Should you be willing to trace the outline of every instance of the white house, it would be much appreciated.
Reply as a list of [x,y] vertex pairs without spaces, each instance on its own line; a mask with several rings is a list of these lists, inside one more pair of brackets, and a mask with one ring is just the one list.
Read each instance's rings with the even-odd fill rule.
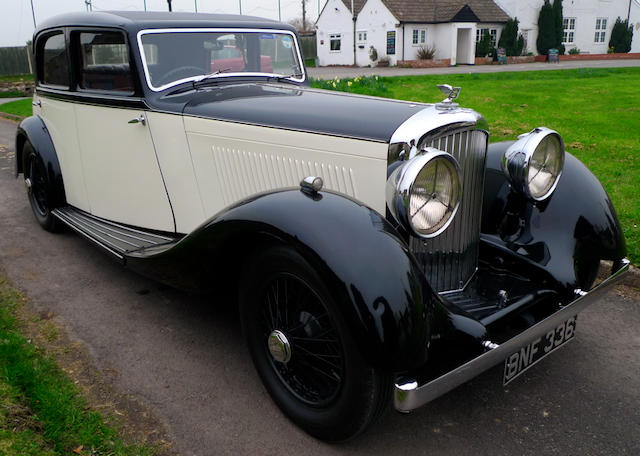
[[[613,26],[618,16],[625,21],[629,14],[630,23],[634,29],[634,35],[631,52],[640,52],[640,0],[563,0],[564,33],[564,43],[567,53],[570,48],[578,48],[581,53],[600,54],[607,53],[609,40]],[[519,29],[526,41],[525,52],[537,53],[536,47],[538,15],[545,0],[495,0],[511,17],[517,17],[519,21]]]
[[[379,57],[388,56],[392,65],[399,60],[415,60],[420,47],[434,47],[436,59],[450,59],[451,64],[474,64],[476,37],[489,30],[500,30],[510,16],[492,0],[474,0],[458,1],[436,0],[354,0],[355,22],[352,17],[350,0],[328,0],[317,21],[317,54],[320,65],[350,65],[355,63],[361,67],[371,64],[369,53],[371,45],[375,48]],[[354,52],[354,34],[355,38],[355,57]],[[500,35],[495,34],[496,41]]]
[[[518,28],[525,39],[524,53],[530,52],[536,54],[537,22],[540,9],[545,0],[354,0],[352,13],[350,0],[328,0],[316,21],[318,65],[353,65],[365,66],[372,63],[368,55],[372,45],[380,57],[388,56],[392,65],[399,60],[415,60],[420,46],[435,48],[435,59],[449,59],[451,64],[474,64],[475,44],[485,33],[491,34],[495,46],[499,38],[502,28],[509,17],[517,17],[520,23]],[[563,0],[563,11],[565,30],[565,45],[568,50],[575,46],[583,53],[606,53],[612,27],[617,17],[625,19],[630,15],[630,22],[634,27],[634,38],[631,52],[640,52],[640,0]]]

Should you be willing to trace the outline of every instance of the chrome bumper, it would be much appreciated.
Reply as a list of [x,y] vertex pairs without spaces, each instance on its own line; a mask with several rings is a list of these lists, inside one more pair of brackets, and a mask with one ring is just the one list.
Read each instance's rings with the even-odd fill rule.
[[505,358],[523,346],[546,334],[550,330],[556,327],[569,318],[575,315],[597,300],[614,284],[619,281],[629,268],[629,260],[622,260],[622,266],[589,292],[576,291],[578,298],[555,313],[500,345],[490,344],[485,345],[493,347],[487,352],[451,371],[423,385],[419,385],[414,380],[395,385],[394,398],[395,409],[402,412],[407,412],[422,406],[468,381],[488,369],[504,361]]

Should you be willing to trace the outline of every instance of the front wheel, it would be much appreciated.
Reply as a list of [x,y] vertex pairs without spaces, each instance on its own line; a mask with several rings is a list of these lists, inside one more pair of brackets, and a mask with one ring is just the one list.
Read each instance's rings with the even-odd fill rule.
[[26,157],[24,170],[25,184],[27,189],[28,197],[34,216],[39,224],[46,230],[52,232],[58,231],[59,227],[59,223],[51,212],[51,205],[50,196],[48,191],[46,170],[41,158],[36,153],[31,143],[28,140],[23,147],[23,156]]
[[256,257],[246,272],[240,291],[240,309],[243,329],[254,364],[271,397],[289,418],[311,435],[326,441],[343,441],[358,435],[381,414],[388,403],[392,387],[392,378],[390,373],[375,369],[366,363],[358,351],[333,297],[310,265],[290,247],[276,247],[265,251]]

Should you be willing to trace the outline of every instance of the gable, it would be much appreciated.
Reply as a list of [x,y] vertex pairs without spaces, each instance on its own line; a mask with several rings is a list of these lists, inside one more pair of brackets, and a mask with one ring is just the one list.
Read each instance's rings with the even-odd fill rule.
[[461,10],[456,13],[451,20],[451,22],[481,22],[477,15],[473,11],[468,5],[464,5]]

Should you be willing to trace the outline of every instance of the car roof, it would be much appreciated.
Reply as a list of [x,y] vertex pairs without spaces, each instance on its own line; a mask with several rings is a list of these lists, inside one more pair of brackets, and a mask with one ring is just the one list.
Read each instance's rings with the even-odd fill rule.
[[214,28],[256,28],[283,29],[296,32],[292,26],[274,20],[250,16],[225,14],[192,13],[186,12],[153,12],[131,11],[102,11],[98,12],[82,12],[61,14],[50,18],[39,24],[34,34],[35,35],[47,29],[59,27],[85,26],[94,27],[108,27],[121,28],[133,34],[144,29],[163,28],[199,28],[203,27]]

